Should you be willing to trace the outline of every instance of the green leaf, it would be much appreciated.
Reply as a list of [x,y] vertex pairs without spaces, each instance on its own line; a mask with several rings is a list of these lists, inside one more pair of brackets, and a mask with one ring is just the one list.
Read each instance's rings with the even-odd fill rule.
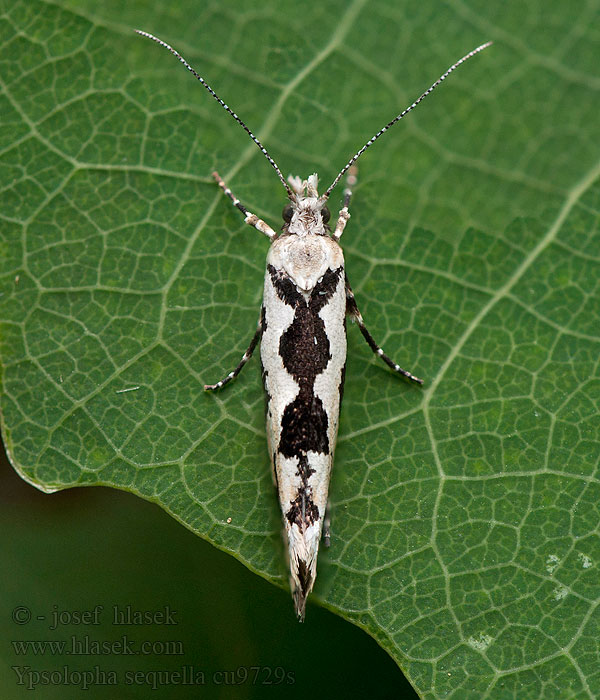
[[332,486],[333,546],[321,555],[314,599],[366,629],[395,658],[423,698],[593,698],[600,695],[599,654],[600,350],[600,136],[596,34],[597,0],[574,8],[555,0],[537,8],[524,4],[371,2],[318,4],[262,1],[253,11],[242,1],[208,9],[186,2],[164,14],[152,4],[61,4],[24,0],[6,4],[0,17],[2,148],[0,281],[3,433],[12,463],[25,479],[46,491],[98,483],[128,490],[159,504],[189,528],[279,585],[286,579],[278,513],[265,447],[260,372],[256,359],[227,391],[206,396],[201,384],[219,380],[238,362],[256,326],[267,242],[245,225],[209,176],[216,167],[248,208],[277,226],[285,196],[271,168],[245,134],[167,52],[132,33],[133,26],[154,32],[178,48],[260,137],[284,172],[305,176],[316,170],[328,184],[353,152],[463,54],[489,38],[496,43],[452,75],[437,92],[364,155],[344,241],[348,273],[367,324],[392,358],[428,381],[423,391],[391,377],[350,326],[347,383]]

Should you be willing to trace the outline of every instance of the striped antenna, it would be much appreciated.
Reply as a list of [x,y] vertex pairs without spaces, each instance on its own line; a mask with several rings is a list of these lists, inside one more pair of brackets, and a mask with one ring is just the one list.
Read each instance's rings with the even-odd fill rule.
[[157,43],[166,49],[178,59],[195,77],[207,90],[213,97],[233,118],[247,133],[259,148],[264,155],[275,170],[279,178],[286,190],[291,200],[294,196],[292,191],[286,182],[278,166],[266,149],[259,140],[246,125],[238,115],[224,102],[210,86],[188,63],[179,53],[168,44],[150,33],[135,29],[136,33],[149,39]]
[[333,182],[322,197],[328,198],[331,192],[345,173],[356,161],[368,147],[370,147],[381,135],[413,109],[433,91],[448,75],[464,62],[468,59],[491,45],[491,40],[479,46],[468,53],[455,63],[437,80],[417,99],[407,108],[386,125],[379,131],[353,156],[339,173]]

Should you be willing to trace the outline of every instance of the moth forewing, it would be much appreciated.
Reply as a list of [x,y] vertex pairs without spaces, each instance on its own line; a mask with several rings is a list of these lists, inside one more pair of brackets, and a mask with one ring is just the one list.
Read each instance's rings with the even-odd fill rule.
[[[343,254],[338,242],[350,217],[348,209],[356,176],[355,162],[378,138],[416,106],[460,64],[492,43],[481,45],[456,62],[414,102],[387,124],[350,158],[323,195],[319,195],[317,174],[306,178],[292,177],[286,182],[278,166],[255,135],[177,51],[153,35],[135,30],[170,51],[198,80],[254,141],[276,172],[286,191],[290,202],[283,210],[284,223],[280,235],[245,207],[216,172],[212,174],[219,186],[243,215],[245,221],[270,239],[262,307],[257,329],[238,366],[219,382],[204,387],[208,390],[219,389],[235,378],[249,359],[260,339],[263,379],[267,404],[266,432],[269,451],[288,546],[291,588],[298,617],[303,620],[307,597],[314,585],[319,544],[326,518],[329,484],[337,435],[346,361],[346,314],[355,320],[371,349],[397,373],[418,384],[423,382],[391,360],[377,344],[367,329],[345,274]],[[332,190],[347,171],[342,210],[332,233],[329,227],[329,212],[326,203]]]
[[[263,336],[261,344],[261,357],[267,404],[267,435],[275,482],[277,487],[289,552],[291,585],[298,617],[304,618],[306,599],[314,584],[318,551],[327,504],[329,483],[336,439],[346,357],[346,336],[345,331],[346,297],[343,253],[339,245],[325,233],[300,235],[289,231],[294,225],[293,218],[272,246],[268,254],[263,303]],[[304,218],[310,217],[308,206]]]

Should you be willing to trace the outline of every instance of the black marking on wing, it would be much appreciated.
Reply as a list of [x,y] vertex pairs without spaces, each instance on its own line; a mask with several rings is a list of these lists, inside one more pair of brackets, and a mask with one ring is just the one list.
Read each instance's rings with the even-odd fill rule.
[[278,451],[285,457],[301,457],[309,451],[325,454],[329,454],[329,442],[327,434],[328,422],[327,414],[319,397],[301,390],[295,400],[286,406],[282,419],[281,436]]
[[298,459],[298,475],[301,481],[298,493],[285,516],[291,524],[297,524],[301,531],[319,519],[319,511],[312,498],[312,490],[308,482],[315,470],[309,466],[307,452],[313,452],[328,455],[330,451],[328,434],[329,420],[321,400],[314,392],[315,378],[326,369],[332,357],[323,319],[319,315],[320,310],[327,304],[337,289],[344,268],[328,269],[307,298],[298,291],[295,284],[285,273],[269,265],[268,270],[271,280],[279,299],[294,309],[294,319],[280,338],[279,353],[285,368],[299,385],[298,395],[284,410],[278,451],[283,457]]
[[[278,296],[283,302],[296,309],[300,304],[306,304],[305,298],[298,290],[295,283],[283,270],[279,270],[272,265],[268,264],[267,268],[272,282]],[[313,310],[317,312],[324,306],[334,293],[337,287],[340,276],[344,271],[343,266],[335,269],[328,268],[319,282],[315,286],[311,292],[309,303]]]
[[272,466],[273,474],[274,478],[275,486],[278,492],[279,486],[279,485],[276,467],[275,468],[276,462],[276,455],[277,454],[273,453]]
[[300,585],[292,591],[297,615],[300,622],[304,621],[307,597],[312,588],[314,581],[309,567],[304,559],[299,559],[294,567]]
[[270,275],[271,280],[279,298],[286,304],[292,307],[296,307],[300,303],[304,302],[304,298],[301,293],[297,290],[296,286],[291,279],[283,271],[277,270],[273,265],[268,265],[267,269]]
[[270,415],[269,406],[270,406],[271,396],[268,389],[267,382],[268,376],[268,372],[265,368],[261,357],[261,376],[263,387],[265,394],[265,412],[267,419]]
[[318,283],[314,288],[311,294],[310,301],[310,308],[316,313],[321,310],[333,295],[337,288],[340,277],[343,272],[343,266],[333,270],[329,268]]
[[308,484],[308,478],[316,471],[309,466],[307,457],[303,456],[299,460],[297,475],[301,478],[301,485],[298,491],[298,495],[291,503],[291,507],[285,515],[290,524],[296,524],[302,530],[315,522],[319,519],[319,510],[310,497],[310,487]]
[[314,384],[315,377],[325,370],[331,358],[329,341],[326,334],[323,320],[311,307],[304,304],[297,307],[293,321],[280,338],[279,353],[286,369],[301,386],[306,383]]
[[341,408],[342,400],[343,398],[345,381],[346,365],[344,364],[343,368],[342,366],[339,388],[339,394],[340,410]]
[[306,596],[310,589],[312,582],[312,577],[310,573],[310,569],[303,560],[299,560],[298,563],[298,571],[297,571],[303,595]]

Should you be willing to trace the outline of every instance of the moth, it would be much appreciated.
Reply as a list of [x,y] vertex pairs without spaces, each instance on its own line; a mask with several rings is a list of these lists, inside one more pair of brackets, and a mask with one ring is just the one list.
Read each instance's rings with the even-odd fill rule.
[[[274,481],[278,494],[289,558],[290,585],[298,619],[304,620],[307,597],[314,586],[319,545],[322,535],[325,545],[329,545],[328,494],[344,386],[346,358],[346,315],[355,321],[369,346],[394,372],[419,385],[424,382],[390,359],[367,330],[345,273],[344,258],[339,242],[350,216],[349,207],[357,172],[355,162],[377,139],[423,100],[453,71],[465,61],[489,46],[491,42],[482,44],[458,60],[416,100],[381,129],[352,156],[323,194],[319,195],[317,174],[312,174],[306,180],[290,176],[286,182],[276,163],[256,136],[176,50],[152,34],[135,30],[170,51],[249,135],[277,173],[289,200],[283,209],[283,225],[279,233],[246,208],[216,172],[212,174],[219,187],[244,217],[244,221],[269,238],[270,242],[264,285],[263,301],[256,331],[238,366],[219,382],[203,386],[205,390],[218,390],[236,377],[250,358],[259,342],[267,407],[266,430]],[[332,231],[327,203],[332,191],[347,172],[342,207]]]

